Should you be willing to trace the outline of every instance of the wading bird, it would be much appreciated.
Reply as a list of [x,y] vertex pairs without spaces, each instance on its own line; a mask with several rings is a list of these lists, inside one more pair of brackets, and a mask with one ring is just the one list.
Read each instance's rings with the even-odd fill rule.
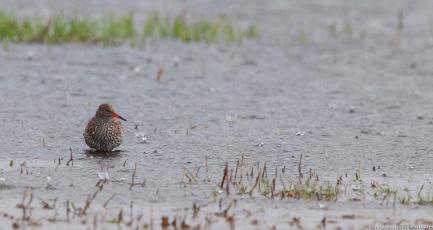
[[119,119],[126,121],[126,119],[116,113],[112,105],[107,103],[105,103],[100,105],[94,116],[89,120],[85,129],[84,134],[85,142],[89,147],[99,151],[104,151],[106,152],[111,151],[121,145],[123,136],[123,129],[121,123]]

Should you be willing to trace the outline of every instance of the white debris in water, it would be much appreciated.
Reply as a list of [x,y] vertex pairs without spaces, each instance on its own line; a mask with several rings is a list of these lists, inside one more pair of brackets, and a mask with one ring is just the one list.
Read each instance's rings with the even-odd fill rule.
[[326,209],[327,208],[326,204],[320,203],[319,204],[319,208],[322,209]]
[[145,136],[146,135],[142,132],[139,132],[135,134],[136,138],[138,139],[140,143],[148,143],[149,138]]
[[306,131],[297,131],[296,134],[296,136],[304,136],[306,133]]
[[133,69],[135,73],[140,73],[141,71],[141,67],[138,65],[133,68],[135,69]]
[[104,172],[98,172],[98,176],[100,180],[106,180],[110,179],[110,176],[108,172],[106,171]]
[[52,178],[49,176],[46,177],[46,182],[49,184],[50,183]]
[[349,113],[355,113],[355,107],[353,106],[352,105],[349,109]]
[[362,189],[360,185],[352,185],[351,187],[353,191],[361,191]]
[[0,177],[0,183],[3,184],[7,181],[6,180],[4,177]]
[[228,122],[235,122],[237,119],[238,115],[236,114],[232,116],[233,115],[226,114],[226,116],[225,120]]

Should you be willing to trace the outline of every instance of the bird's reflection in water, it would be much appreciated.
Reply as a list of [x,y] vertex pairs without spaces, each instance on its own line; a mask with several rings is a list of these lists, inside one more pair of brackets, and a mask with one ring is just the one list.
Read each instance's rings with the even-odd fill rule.
[[120,150],[108,151],[109,152],[97,150],[85,150],[85,152],[86,156],[90,157],[101,158],[116,158],[121,156],[124,151]]

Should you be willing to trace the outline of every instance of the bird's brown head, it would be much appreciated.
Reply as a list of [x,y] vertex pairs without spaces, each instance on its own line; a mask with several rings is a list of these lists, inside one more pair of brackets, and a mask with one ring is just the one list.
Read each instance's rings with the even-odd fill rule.
[[112,105],[107,103],[105,103],[100,105],[96,113],[97,118],[98,117],[105,118],[117,118],[126,121],[126,119],[121,116],[115,112],[115,111]]

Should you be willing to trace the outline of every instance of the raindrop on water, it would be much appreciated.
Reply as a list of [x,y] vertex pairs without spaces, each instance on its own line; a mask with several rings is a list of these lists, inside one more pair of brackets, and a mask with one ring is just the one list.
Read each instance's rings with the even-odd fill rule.
[[148,139],[149,141],[148,136],[147,138],[143,132],[139,132],[135,134],[136,138],[138,139],[140,143],[148,143]]
[[330,110],[335,110],[337,106],[334,104],[329,104],[328,107]]
[[255,146],[259,147],[263,147],[264,145],[264,143],[262,142],[255,145]]

